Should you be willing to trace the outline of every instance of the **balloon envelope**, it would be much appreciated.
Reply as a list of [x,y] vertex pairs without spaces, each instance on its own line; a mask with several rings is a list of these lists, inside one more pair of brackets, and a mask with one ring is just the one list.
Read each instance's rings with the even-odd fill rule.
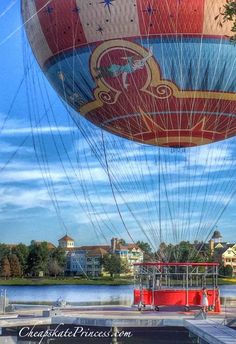
[[236,76],[235,69],[236,47],[228,41],[231,34],[231,23],[226,23],[221,27],[215,18],[226,0],[162,0],[156,1],[136,0],[106,0],[102,1],[72,0],[49,1],[41,0],[30,1],[22,0],[22,13],[29,41],[36,57],[46,76],[62,98],[76,110],[75,121],[80,114],[96,125],[112,133],[138,142],[169,147],[187,147],[210,143],[236,135]]

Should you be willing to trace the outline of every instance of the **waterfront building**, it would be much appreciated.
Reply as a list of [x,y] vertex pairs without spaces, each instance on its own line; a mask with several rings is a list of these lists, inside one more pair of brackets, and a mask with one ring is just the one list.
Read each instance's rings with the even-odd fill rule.
[[222,236],[219,230],[215,230],[209,242],[210,249],[211,255],[213,255],[215,251],[215,249],[219,249],[223,248],[225,243],[222,242]]
[[102,264],[102,260],[105,255],[109,253],[113,253],[118,255],[123,263],[127,268],[127,274],[133,274],[134,269],[133,264],[143,262],[143,251],[135,244],[126,244],[123,240],[116,238],[112,238],[111,245],[104,245],[82,246],[75,246],[75,240],[67,235],[66,235],[59,239],[59,246],[65,249],[66,255],[66,265],[65,270],[66,274],[75,275],[86,275],[96,277],[100,276],[105,274]]
[[227,248],[227,249],[222,255],[222,260],[224,264],[225,268],[227,266],[231,266],[233,271],[233,276],[236,276],[236,243],[235,245],[231,245],[231,247]]
[[102,263],[102,259],[104,255],[108,253],[110,249],[110,245],[92,246],[75,246],[73,239],[69,237],[69,241],[67,236],[65,236],[59,240],[59,246],[64,248],[66,253],[66,262],[65,273],[69,275],[75,275],[73,276],[80,275],[86,275],[96,277],[100,276],[103,272]]
[[121,240],[117,238],[112,238],[111,241],[111,251],[119,256],[124,265],[127,267],[127,274],[133,274],[134,270],[134,263],[141,263],[143,262],[144,254],[137,244],[134,244],[126,243]]
[[78,275],[86,275],[86,251],[75,248],[74,250],[70,250],[67,254],[66,259],[66,272],[67,274]]
[[87,253],[87,261],[86,259],[87,265],[87,275],[89,276],[96,277],[100,276],[104,274],[103,270],[102,261],[103,257],[107,254],[108,254],[108,250],[105,249],[101,247],[97,247],[90,250],[88,248]]

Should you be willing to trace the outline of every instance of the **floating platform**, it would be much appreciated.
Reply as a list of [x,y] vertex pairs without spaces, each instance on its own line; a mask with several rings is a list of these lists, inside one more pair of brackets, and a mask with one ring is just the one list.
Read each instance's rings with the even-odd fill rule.
[[211,320],[185,320],[184,323],[184,327],[189,330],[191,334],[192,334],[197,338],[199,338],[206,343],[211,344],[235,344],[236,342],[236,330],[232,329],[221,324],[215,322]]
[[227,308],[227,313],[221,314],[212,312],[207,315],[207,319],[203,319],[206,315],[197,309],[185,312],[180,308],[172,309],[174,308],[163,307],[157,312],[150,310],[146,310],[139,312],[137,308],[124,306],[100,306],[73,307],[57,308],[52,309],[44,307],[30,307],[28,310],[23,308],[14,313],[0,316],[0,328],[15,328],[27,326],[47,326],[61,324],[61,323],[76,326],[87,326],[117,328],[146,328],[169,327],[183,327],[187,329],[192,337],[195,337],[199,342],[210,344],[236,344],[236,330],[230,328],[226,326],[222,325],[226,316],[231,319],[236,316],[235,307]]

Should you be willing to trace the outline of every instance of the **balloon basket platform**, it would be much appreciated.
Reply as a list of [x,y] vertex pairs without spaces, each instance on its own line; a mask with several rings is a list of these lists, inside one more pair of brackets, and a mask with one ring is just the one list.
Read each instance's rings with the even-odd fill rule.
[[167,263],[151,262],[149,263],[139,263],[135,264],[135,274],[134,280],[135,284],[134,293],[134,303],[138,308],[138,310],[152,309],[158,311],[160,306],[177,307],[183,307],[184,311],[189,311],[192,307],[196,308],[197,307],[202,308],[203,291],[207,292],[208,310],[209,312],[220,313],[221,309],[220,304],[220,296],[217,284],[218,270],[218,263]]

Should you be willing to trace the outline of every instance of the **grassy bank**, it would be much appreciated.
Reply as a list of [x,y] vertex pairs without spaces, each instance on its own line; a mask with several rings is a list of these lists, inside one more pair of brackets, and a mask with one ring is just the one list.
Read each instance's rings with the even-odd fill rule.
[[17,286],[27,286],[32,285],[37,286],[52,285],[112,285],[110,286],[119,285],[126,285],[133,284],[133,282],[132,278],[118,278],[112,279],[108,277],[93,279],[77,278],[67,277],[65,278],[13,278],[5,280],[6,279],[0,279],[0,285]]
[[[26,286],[33,285],[37,286],[58,285],[109,285],[113,286],[118,285],[126,285],[133,284],[133,278],[118,278],[112,279],[108,277],[99,278],[93,279],[78,278],[68,277],[63,278],[13,278],[5,280],[0,278],[0,285],[17,286]],[[236,278],[226,278],[228,277],[222,278],[222,277],[218,279],[218,285],[236,285]]]
[[221,285],[236,285],[236,278],[224,277],[223,279],[222,277],[218,279],[218,284]]

